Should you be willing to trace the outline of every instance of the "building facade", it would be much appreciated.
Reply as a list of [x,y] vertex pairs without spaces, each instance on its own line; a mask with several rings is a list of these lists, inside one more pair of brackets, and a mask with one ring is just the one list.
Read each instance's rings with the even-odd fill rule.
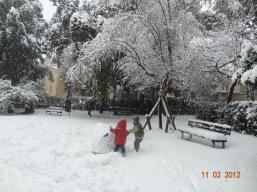
[[[232,101],[246,101],[248,100],[247,95],[247,90],[245,86],[241,84],[237,85],[235,86],[237,87],[235,87],[232,99]],[[221,84],[219,84],[216,89],[216,94],[214,96],[214,100],[222,102],[226,102],[227,100],[228,93],[229,91],[229,87]],[[255,91],[255,100],[257,100],[257,91]]]
[[50,78],[47,76],[44,77],[40,82],[40,83],[44,90],[47,95],[50,96],[65,97],[66,94],[64,81],[63,77],[64,71],[62,68],[59,68],[54,66],[50,68],[52,75],[52,79],[48,79]]

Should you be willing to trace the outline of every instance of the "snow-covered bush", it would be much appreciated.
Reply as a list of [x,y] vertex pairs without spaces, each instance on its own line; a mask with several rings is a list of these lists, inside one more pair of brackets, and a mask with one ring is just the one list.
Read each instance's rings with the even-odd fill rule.
[[14,108],[13,104],[11,100],[12,96],[12,94],[14,91],[12,86],[11,85],[11,81],[7,80],[4,80],[0,79],[0,112],[11,112],[15,109]]
[[[96,101],[91,97],[79,96],[75,96],[71,98],[71,107],[72,109],[85,110],[91,109],[91,110],[95,108],[96,104],[95,105]],[[65,98],[64,97],[48,96],[47,97],[47,105],[49,106],[64,107],[65,102]]]
[[40,92],[39,84],[38,86],[37,83],[33,82],[29,82],[21,84],[17,86],[12,86],[11,82],[10,80],[6,80],[0,79],[0,112],[5,113],[10,113],[15,112],[16,109],[20,108],[24,109],[25,114],[26,113],[33,113],[34,111],[34,107],[40,99],[40,98],[43,99],[43,92]]
[[217,122],[219,120],[220,116],[220,108],[224,105],[221,103],[216,103],[206,102],[196,103],[196,118],[199,119],[212,122]]
[[233,127],[234,131],[238,132],[257,136],[257,102],[249,101],[241,101],[239,102],[234,102],[230,104],[224,106],[224,103],[199,103],[197,108],[196,106],[196,118],[199,119],[208,121],[213,122],[227,124]]
[[170,97],[166,99],[166,101],[167,107],[171,115],[172,114],[184,114],[191,115],[195,114],[196,109],[195,104],[193,101],[186,101],[185,99],[177,97]]
[[37,83],[33,81],[25,81],[18,85],[23,89],[26,90],[31,90],[35,94],[38,99],[38,101],[34,104],[39,105],[45,105],[47,104],[46,95],[41,86]]
[[92,110],[94,108],[95,104],[95,99],[94,101],[93,97],[88,97],[80,96],[76,96],[78,97],[73,97],[72,100],[72,109],[87,110]]
[[234,130],[241,133],[244,133],[257,136],[257,102],[247,101],[242,101],[240,102],[234,102],[225,107],[221,110],[221,116],[223,116],[224,117],[219,120],[219,122],[228,124],[234,127]]
[[64,97],[50,96],[48,96],[46,97],[47,101],[47,106],[64,107],[65,99]]
[[187,100],[183,98],[178,98],[172,97],[166,99],[167,106],[170,113],[171,114],[192,115],[196,115],[196,116],[198,119],[210,121],[215,122],[218,118],[218,114],[219,108],[224,104],[220,103],[207,102],[191,101]]

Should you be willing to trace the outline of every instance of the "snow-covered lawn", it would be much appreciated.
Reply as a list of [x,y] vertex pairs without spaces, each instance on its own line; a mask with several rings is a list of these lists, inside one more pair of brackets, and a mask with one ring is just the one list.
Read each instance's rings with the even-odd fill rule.
[[[92,142],[106,132],[110,125],[115,126],[119,116],[103,115],[94,114],[91,119],[85,112],[74,111],[71,117],[66,114],[60,117],[56,116],[46,116],[44,110],[38,110],[34,115],[0,116],[0,192],[157,192],[243,192],[257,192],[257,138],[232,132],[225,149],[213,149],[210,142],[199,139],[192,139],[195,141],[182,140],[178,132],[166,134],[157,128],[157,118],[153,119],[153,131],[147,131],[140,152],[136,153],[133,149],[133,135],[128,136],[126,148],[128,155],[124,158],[118,153],[111,152],[106,154],[98,155],[91,154]],[[224,179],[224,171],[240,171],[240,178]],[[179,116],[176,121],[177,127],[185,127],[190,116]],[[222,178],[212,178],[212,172],[220,170]],[[209,178],[202,178],[202,171],[209,171]],[[132,125],[131,117],[127,117],[130,128]]]

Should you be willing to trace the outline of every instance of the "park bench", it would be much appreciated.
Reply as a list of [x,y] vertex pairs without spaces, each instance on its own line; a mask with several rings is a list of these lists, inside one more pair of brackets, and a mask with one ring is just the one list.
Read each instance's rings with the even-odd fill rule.
[[113,111],[113,115],[130,115],[131,113],[131,109],[126,107],[112,107],[108,108],[112,111]]
[[48,114],[52,115],[52,113],[53,113],[59,116],[63,116],[62,115],[63,108],[61,107],[55,107],[51,106],[47,109],[46,110],[46,116]]
[[194,136],[202,138],[209,140],[213,143],[213,147],[215,148],[215,144],[218,143],[222,143],[222,148],[225,148],[225,143],[227,142],[227,138],[226,136],[231,134],[231,132],[232,128],[229,125],[223,124],[214,123],[206,121],[196,120],[190,119],[188,122],[189,127],[183,128],[178,128],[177,130],[181,132],[182,136],[182,140],[184,137],[184,133],[185,133],[189,134],[190,138],[191,141],[192,137],[193,136]]

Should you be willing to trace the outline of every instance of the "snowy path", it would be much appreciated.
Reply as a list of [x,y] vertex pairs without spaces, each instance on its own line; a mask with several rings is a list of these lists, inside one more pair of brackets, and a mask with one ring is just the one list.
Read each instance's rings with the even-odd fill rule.
[[[127,147],[127,157],[123,158],[120,154],[111,152],[103,155],[95,155],[91,153],[93,140],[100,136],[108,130],[109,125],[115,126],[115,122],[120,118],[106,115],[90,118],[83,112],[74,112],[71,117],[65,116],[60,117],[54,116],[46,116],[43,111],[38,111],[32,115],[0,116],[0,192],[117,192],[171,192],[214,192],[218,191],[225,192],[257,192],[257,138],[249,136],[233,133],[228,140],[228,145],[225,150],[212,148],[210,143],[203,140],[196,140],[192,142],[181,139],[178,132],[166,134],[157,129],[157,121],[153,122],[153,131],[147,131],[142,145],[142,150],[137,154],[133,149],[133,136],[128,136]],[[241,179],[226,179],[202,178],[201,171],[222,171],[241,171]],[[178,127],[185,126],[189,117],[182,116],[177,118],[176,123]],[[131,128],[131,117],[128,117],[130,124]]]

